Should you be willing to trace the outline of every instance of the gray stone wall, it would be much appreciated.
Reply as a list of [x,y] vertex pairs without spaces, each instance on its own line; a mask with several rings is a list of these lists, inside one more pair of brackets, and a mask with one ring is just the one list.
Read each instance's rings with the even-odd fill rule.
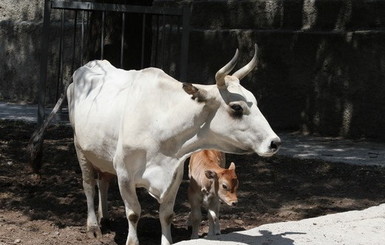
[[[385,111],[385,14],[385,1],[379,0],[235,0],[231,1],[217,0],[155,0],[154,4],[160,6],[172,6],[189,5],[192,11],[189,56],[188,81],[213,84],[215,72],[232,57],[236,48],[240,49],[241,54],[238,68],[250,60],[255,42],[259,47],[259,62],[256,70],[244,79],[243,84],[255,94],[259,102],[259,106],[274,128],[281,130],[296,130],[317,134],[358,138],[365,137],[385,140],[385,119],[382,115]],[[43,0],[22,1],[4,0],[0,2],[0,73],[0,100],[15,101],[36,102],[37,86],[39,75],[40,48]],[[55,93],[55,82],[51,81],[47,86],[47,93],[51,98]],[[53,69],[49,69],[51,78],[55,76]],[[55,56],[55,52],[50,50],[50,56]]]
[[[0,100],[9,102],[26,103],[37,103],[38,83],[40,76],[41,41],[42,37],[43,17],[44,0],[17,1],[13,0],[1,0],[0,5]],[[52,25],[51,31],[52,35],[50,42],[51,46],[47,47],[50,60],[48,71],[48,77],[49,81],[45,90],[48,99],[55,98],[56,94],[57,68],[56,62],[58,54],[54,48],[58,43],[59,28],[58,27],[59,13],[55,12],[51,14],[51,19],[55,21]],[[69,43],[68,36],[65,42]]]
[[28,1],[1,0],[0,3],[0,92],[0,99],[10,101],[30,101],[35,97],[36,91],[36,84],[38,73],[39,65],[38,61],[39,57],[39,51],[36,47],[40,44],[40,38],[42,15],[42,0]]

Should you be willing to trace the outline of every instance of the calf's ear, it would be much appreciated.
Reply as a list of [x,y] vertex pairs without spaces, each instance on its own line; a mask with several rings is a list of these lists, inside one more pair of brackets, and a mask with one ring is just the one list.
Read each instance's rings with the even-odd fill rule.
[[199,102],[205,102],[207,99],[207,92],[203,90],[199,89],[191,84],[192,83],[183,83],[183,88],[186,93],[190,95],[192,95],[192,99],[195,100],[195,99]]
[[207,170],[206,169],[205,174],[208,179],[215,179],[217,176],[216,172],[215,172],[211,170]]
[[232,161],[228,169],[230,170],[234,170],[235,168],[235,163],[233,162]]

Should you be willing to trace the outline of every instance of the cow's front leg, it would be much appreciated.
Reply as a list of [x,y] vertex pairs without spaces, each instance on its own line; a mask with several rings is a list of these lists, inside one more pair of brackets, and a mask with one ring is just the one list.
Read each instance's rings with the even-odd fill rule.
[[160,204],[159,213],[159,217],[161,225],[162,233],[161,241],[161,245],[168,245],[172,244],[171,227],[172,222],[174,214],[173,210],[178,189],[182,180],[183,174],[183,168],[180,168],[176,173],[175,172],[176,176],[173,183],[164,199]]
[[219,216],[219,212],[220,204],[218,200],[213,200],[212,203],[210,203],[208,211],[209,223],[209,229],[208,236],[219,235],[221,234],[220,227]]
[[137,197],[136,192],[135,183],[127,177],[127,173],[123,173],[118,176],[118,183],[120,191],[125,207],[126,215],[128,222],[128,234],[127,238],[126,245],[138,245],[139,243],[137,232],[137,225],[140,217],[141,211],[141,207]]

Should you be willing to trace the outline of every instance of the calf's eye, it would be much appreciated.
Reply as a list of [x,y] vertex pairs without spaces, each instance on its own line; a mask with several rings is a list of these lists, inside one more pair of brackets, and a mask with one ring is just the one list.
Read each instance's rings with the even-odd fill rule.
[[222,188],[225,190],[227,190],[227,186],[224,184],[222,184]]

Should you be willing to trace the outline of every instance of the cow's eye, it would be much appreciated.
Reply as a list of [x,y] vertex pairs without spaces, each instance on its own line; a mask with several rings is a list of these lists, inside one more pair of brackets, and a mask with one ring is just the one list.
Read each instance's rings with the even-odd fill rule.
[[223,184],[222,183],[222,188],[225,190],[227,190],[227,185]]
[[230,107],[232,110],[232,112],[233,116],[238,117],[242,117],[243,113],[243,109],[241,105],[237,104],[231,104]]

